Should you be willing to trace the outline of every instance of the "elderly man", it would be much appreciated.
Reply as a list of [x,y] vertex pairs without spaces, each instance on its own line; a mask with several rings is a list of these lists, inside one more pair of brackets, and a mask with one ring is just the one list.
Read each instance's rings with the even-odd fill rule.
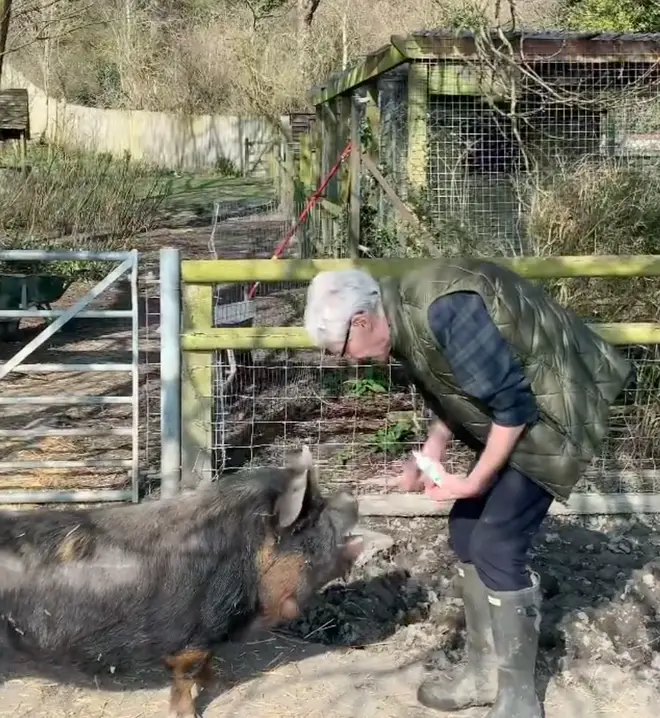
[[450,437],[455,436],[477,452],[478,459],[467,475],[446,474],[438,487],[409,460],[400,483],[405,490],[423,491],[436,501],[455,501],[448,516],[450,545],[457,556],[457,581],[463,596],[467,635],[467,665],[428,677],[418,689],[418,700],[425,706],[448,712],[474,706],[492,706],[486,718],[542,718],[534,680],[541,607],[540,578],[527,567],[528,550],[554,498],[565,503],[588,463],[596,454],[607,431],[609,408],[632,377],[632,368],[620,353],[588,328],[576,315],[555,303],[540,287],[493,263],[474,259],[436,259],[397,278],[376,281],[367,273],[357,269],[319,273],[309,285],[304,325],[316,344],[333,354],[359,360],[398,360],[437,418],[421,451],[435,462],[443,462]]

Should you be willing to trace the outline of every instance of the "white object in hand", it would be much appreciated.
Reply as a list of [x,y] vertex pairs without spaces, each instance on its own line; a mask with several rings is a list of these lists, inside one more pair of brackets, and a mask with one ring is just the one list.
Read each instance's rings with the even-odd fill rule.
[[437,464],[427,457],[416,451],[412,451],[412,454],[416,462],[417,467],[438,486],[440,486],[442,482],[442,477],[437,468]]

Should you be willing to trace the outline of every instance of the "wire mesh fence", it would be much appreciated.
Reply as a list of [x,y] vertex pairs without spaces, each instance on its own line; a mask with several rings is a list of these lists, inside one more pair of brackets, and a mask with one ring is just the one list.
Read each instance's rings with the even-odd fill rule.
[[[247,350],[213,353],[212,442],[214,469],[219,473],[240,468],[282,464],[288,452],[306,442],[311,447],[325,485],[349,487],[358,493],[383,491],[399,475],[410,450],[422,447],[432,415],[396,363],[381,365],[365,364],[351,365],[313,350]],[[610,432],[602,451],[579,486],[578,491],[658,493],[660,485],[655,449],[659,418],[657,398],[660,380],[660,350],[656,347],[631,347],[623,349],[637,368],[639,382],[628,390],[613,412]],[[260,284],[246,312],[236,311],[245,303],[251,284],[218,286],[214,294],[215,326],[301,326],[306,293],[306,283]],[[158,372],[158,282],[153,278],[144,282],[147,343],[143,344],[145,388],[144,452],[148,478],[158,476],[160,456],[160,414]],[[242,256],[270,256],[271,249],[290,225],[290,221],[273,213],[225,221],[216,228],[216,250],[207,256],[231,258],[231,247],[240,244]],[[449,470],[465,470],[475,457],[456,441],[450,446]],[[241,236],[254,247],[246,251]],[[296,256],[295,246],[287,256]]]

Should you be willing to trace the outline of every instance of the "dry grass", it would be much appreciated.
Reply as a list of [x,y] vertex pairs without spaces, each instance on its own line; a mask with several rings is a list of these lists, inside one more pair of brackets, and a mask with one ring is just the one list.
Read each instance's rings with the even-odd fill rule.
[[[2,475],[2,490],[69,490],[73,487],[78,490],[116,488],[127,483],[127,473],[115,470],[94,468],[73,470],[65,468],[40,468],[36,470],[16,470],[8,474]],[[87,453],[80,444],[89,444],[83,440],[64,437],[45,437],[31,440],[27,446],[24,442],[9,439],[3,441],[3,460],[12,461],[66,461],[83,459]],[[112,445],[95,450],[96,458],[116,455],[118,448]]]
[[[535,256],[596,255],[618,254],[622,255],[657,254],[660,246],[660,164],[645,165],[616,161],[598,164],[583,160],[572,164],[559,164],[529,178],[521,189],[531,254]],[[578,313],[598,320],[623,322],[648,321],[659,313],[660,283],[655,277],[620,280],[584,279],[555,281],[548,285],[562,302]]]
[[[134,3],[130,17],[126,13],[126,2],[87,3],[85,11],[79,0],[70,0],[70,9],[62,2],[44,12],[54,13],[54,28],[60,32],[71,25],[71,8],[78,9],[81,28],[49,43],[39,42],[11,57],[38,85],[47,87],[50,93],[73,102],[105,107],[265,115],[274,116],[306,105],[305,94],[312,84],[388,41],[392,34],[456,23],[479,12],[493,18],[496,0],[415,0],[406,4],[392,0],[322,0],[310,28],[300,21],[297,3],[285,1],[271,16],[256,22],[249,6],[258,7],[260,3],[187,1],[179,3]],[[520,21],[528,27],[551,23],[555,4],[532,0],[519,4]],[[15,47],[25,33],[26,18],[19,15],[14,23],[13,42]],[[34,5],[36,0],[15,0],[17,8]],[[38,23],[38,14],[30,14],[30,23]],[[503,10],[501,20],[508,20]]]

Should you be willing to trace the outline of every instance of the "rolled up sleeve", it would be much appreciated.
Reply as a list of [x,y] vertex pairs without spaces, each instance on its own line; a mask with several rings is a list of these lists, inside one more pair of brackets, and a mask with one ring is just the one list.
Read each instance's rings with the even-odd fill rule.
[[519,426],[536,422],[539,417],[536,401],[527,378],[520,363],[490,317],[481,297],[474,292],[457,292],[437,298],[430,306],[428,312],[429,325],[443,351],[444,356],[452,371],[458,384],[464,392],[485,404],[491,410],[494,423],[504,426]]

